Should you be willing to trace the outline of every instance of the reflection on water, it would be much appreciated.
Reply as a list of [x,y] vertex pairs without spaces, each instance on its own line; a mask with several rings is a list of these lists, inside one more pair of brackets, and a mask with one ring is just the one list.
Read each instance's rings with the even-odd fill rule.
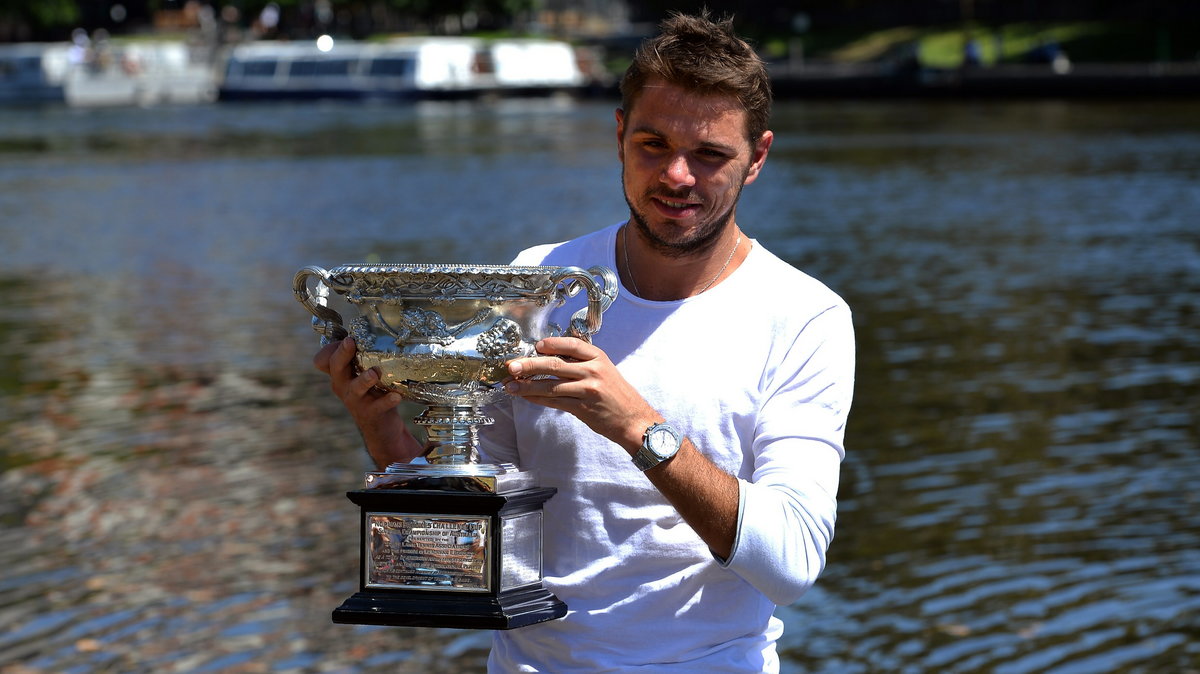
[[[358,484],[365,462],[351,426],[308,363],[316,341],[288,286],[296,268],[364,260],[504,262],[528,243],[565,238],[615,221],[622,215],[609,105],[522,102],[502,105],[214,107],[142,110],[0,110],[0,291],[0,624],[0,670],[22,672],[446,672],[479,669],[489,647],[487,633],[334,626],[328,613],[356,588],[358,512],[342,495]],[[819,672],[1180,672],[1200,669],[1200,421],[1200,106],[1195,103],[1094,104],[846,103],[780,104],[776,145],[764,177],[748,189],[738,222],[774,251],[831,283],[855,307],[861,367],[841,496],[842,514],[827,573],[803,601],[783,609],[785,670]]]

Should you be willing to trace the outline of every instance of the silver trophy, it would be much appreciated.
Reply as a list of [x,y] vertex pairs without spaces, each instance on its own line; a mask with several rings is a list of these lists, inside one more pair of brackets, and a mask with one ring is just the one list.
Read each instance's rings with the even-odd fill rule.
[[[427,406],[414,421],[428,431],[423,462],[397,463],[367,475],[365,488],[347,494],[362,510],[360,590],[334,612],[334,621],[345,623],[507,629],[564,616],[567,607],[542,586],[542,506],[557,490],[537,486],[537,475],[508,464],[480,464],[477,443],[478,427],[494,423],[481,409],[507,396],[503,386],[509,360],[536,354],[534,344],[543,337],[565,335],[587,340],[600,328],[602,315],[616,297],[617,280],[606,267],[405,264],[300,269],[292,282],[296,297],[313,315],[313,327],[325,343],[350,336],[356,340],[355,370],[377,369],[380,387]],[[550,313],[584,290],[587,305],[574,312],[565,329],[549,321]],[[341,296],[359,312],[348,324],[328,303],[330,291]]]

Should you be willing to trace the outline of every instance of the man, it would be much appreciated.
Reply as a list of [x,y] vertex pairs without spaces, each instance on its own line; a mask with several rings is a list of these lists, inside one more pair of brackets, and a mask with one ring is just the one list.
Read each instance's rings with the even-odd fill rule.
[[[513,264],[607,265],[618,270],[622,288],[593,344],[565,337],[543,339],[537,356],[509,363],[511,401],[490,410],[497,423],[481,430],[481,449],[490,462],[508,461],[538,472],[541,484],[560,490],[545,506],[545,585],[570,606],[566,618],[496,634],[488,667],[494,671],[777,671],[775,642],[783,630],[773,608],[796,601],[821,571],[833,530],[838,473],[853,384],[853,337],[848,307],[826,287],[775,257],[741,230],[734,217],[741,190],[759,177],[774,137],[767,127],[771,98],[765,67],[748,45],[733,35],[730,22],[675,15],[663,24],[663,33],[643,45],[622,81],[622,107],[616,112],[616,135],[630,220],[569,242],[524,251]],[[350,367],[353,343],[327,346],[314,358],[358,424],[371,454],[380,466],[417,457],[422,449],[393,410],[400,397],[371,392],[378,376],[370,370],[355,378]]]

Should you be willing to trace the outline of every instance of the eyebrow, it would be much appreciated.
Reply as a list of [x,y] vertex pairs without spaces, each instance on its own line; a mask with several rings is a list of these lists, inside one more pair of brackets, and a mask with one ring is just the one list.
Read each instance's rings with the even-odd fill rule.
[[[737,148],[723,144],[709,141],[702,141],[699,146],[701,149],[715,149],[735,156],[738,152]],[[662,138],[666,138],[667,134],[655,128],[648,125],[642,125],[629,130],[629,134],[633,135],[640,134],[648,134]]]

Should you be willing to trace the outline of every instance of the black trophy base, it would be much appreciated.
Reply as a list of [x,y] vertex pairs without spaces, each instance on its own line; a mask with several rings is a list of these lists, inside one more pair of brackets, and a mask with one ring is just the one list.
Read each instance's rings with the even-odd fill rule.
[[359,590],[332,613],[334,623],[447,628],[509,630],[563,617],[568,607],[542,585],[542,505],[557,490],[537,487],[501,493],[387,487],[348,492],[347,496],[361,508]]
[[567,606],[541,585],[502,592],[497,595],[487,594],[469,597],[459,593],[436,596],[431,593],[390,590],[363,590],[346,599],[341,606],[333,611],[333,622],[343,624],[503,630],[513,629],[563,617],[567,611]]

